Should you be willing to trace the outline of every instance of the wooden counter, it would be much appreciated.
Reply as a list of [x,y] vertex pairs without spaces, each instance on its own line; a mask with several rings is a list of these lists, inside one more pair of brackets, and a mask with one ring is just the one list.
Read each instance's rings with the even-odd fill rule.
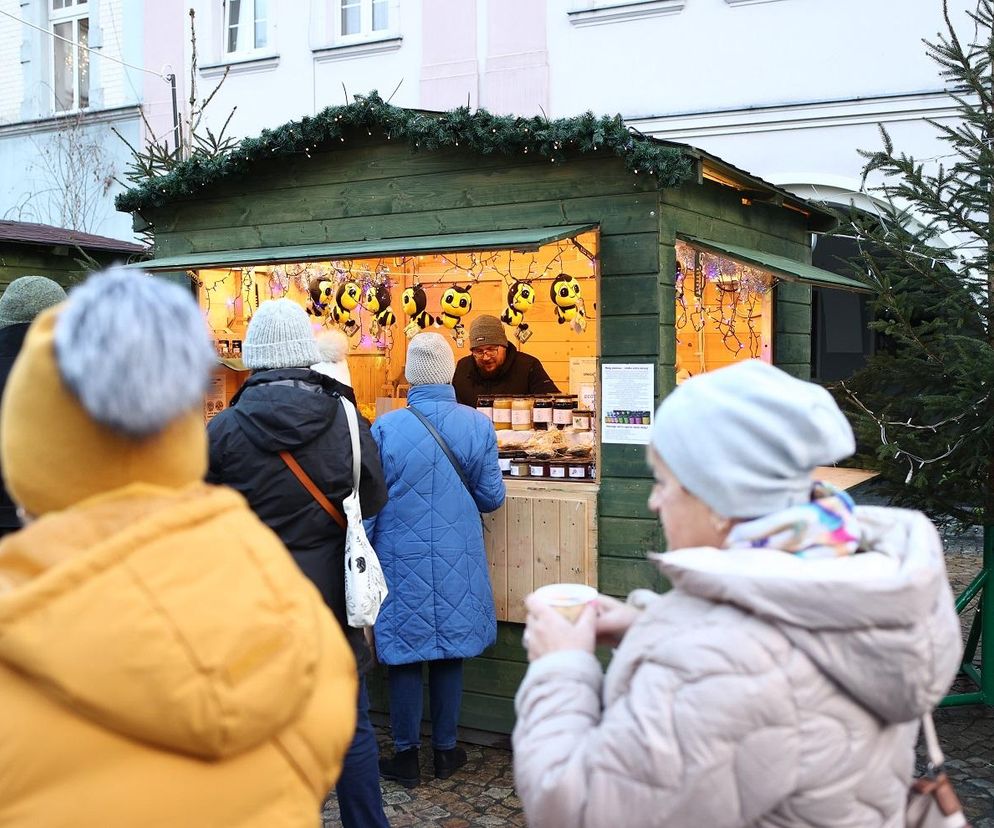
[[597,496],[600,484],[505,478],[507,496],[504,505],[497,511],[485,516],[485,542],[498,620],[520,622],[525,620],[524,597],[540,585],[559,582],[573,582],[597,586]]

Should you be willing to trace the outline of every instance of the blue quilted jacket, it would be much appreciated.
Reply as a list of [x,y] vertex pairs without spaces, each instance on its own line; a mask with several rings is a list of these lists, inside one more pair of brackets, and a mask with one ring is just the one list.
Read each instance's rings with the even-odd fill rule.
[[434,438],[412,412],[401,408],[376,419],[371,432],[379,448],[389,500],[378,514],[366,522],[367,531],[383,567],[389,591],[375,625],[377,656],[385,665],[477,656],[496,639],[496,620],[479,512],[492,512],[504,502],[505,488],[497,459],[496,435],[491,421],[475,410],[457,403],[452,385],[424,385],[411,388],[407,402],[428,417],[459,461],[472,490],[471,496]]

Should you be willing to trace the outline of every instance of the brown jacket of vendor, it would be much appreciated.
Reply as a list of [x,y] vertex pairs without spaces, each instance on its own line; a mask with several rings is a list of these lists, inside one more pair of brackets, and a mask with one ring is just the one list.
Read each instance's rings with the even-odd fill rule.
[[515,346],[509,343],[504,362],[493,377],[484,377],[479,371],[472,355],[467,355],[458,361],[452,382],[458,403],[475,407],[478,395],[553,394],[560,393],[559,389],[536,357],[518,351]]

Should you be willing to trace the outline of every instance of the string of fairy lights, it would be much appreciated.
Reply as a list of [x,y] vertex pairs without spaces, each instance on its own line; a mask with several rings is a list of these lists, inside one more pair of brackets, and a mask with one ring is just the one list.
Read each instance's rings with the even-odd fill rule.
[[[218,343],[236,342],[234,330],[247,323],[262,301],[292,296],[304,302],[315,324],[344,331],[355,347],[374,348],[389,355],[393,345],[395,324],[400,323],[407,337],[425,328],[449,328],[458,347],[463,347],[466,327],[463,320],[472,309],[472,289],[482,281],[499,284],[508,301],[501,320],[512,327],[521,344],[531,336],[525,315],[544,292],[553,304],[558,320],[575,333],[583,333],[591,314],[584,301],[581,284],[596,277],[596,255],[574,238],[546,245],[531,255],[509,251],[480,251],[291,263],[213,271],[189,272],[202,294],[205,311]],[[445,288],[432,306],[425,290]],[[216,324],[219,303],[225,307],[223,325]]]
[[709,328],[717,332],[725,349],[737,358],[743,351],[753,358],[762,357],[764,305],[776,281],[770,273],[678,242],[675,284],[677,345],[696,346],[692,338],[681,338],[681,333],[702,333]]

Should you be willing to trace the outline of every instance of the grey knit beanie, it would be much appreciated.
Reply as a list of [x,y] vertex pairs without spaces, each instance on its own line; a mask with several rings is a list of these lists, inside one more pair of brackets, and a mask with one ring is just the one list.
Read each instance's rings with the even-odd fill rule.
[[15,324],[31,322],[40,312],[65,300],[66,292],[58,283],[44,276],[24,276],[10,282],[0,299],[0,328]]
[[414,336],[409,342],[406,356],[405,377],[412,386],[432,384],[451,384],[455,369],[455,362],[452,350],[445,338],[438,333],[422,332]]
[[54,327],[55,356],[61,378],[93,420],[136,438],[157,433],[177,417],[201,405],[216,358],[204,318],[189,291],[140,271],[112,268],[89,277],[85,283],[73,290]]
[[306,368],[321,361],[310,320],[304,308],[289,298],[264,301],[257,309],[250,320],[243,346],[243,361],[246,367],[252,369],[292,368],[297,367]]
[[815,466],[832,464],[853,454],[856,446],[851,426],[829,393],[820,386],[797,379],[759,360],[750,360],[690,378],[667,396],[658,407],[651,433],[651,444],[685,489],[711,507],[719,515],[730,518],[751,518],[763,516],[810,499],[811,473]]
[[497,317],[489,315],[480,315],[472,321],[469,331],[469,349],[482,346],[508,346],[508,340],[502,323]]

